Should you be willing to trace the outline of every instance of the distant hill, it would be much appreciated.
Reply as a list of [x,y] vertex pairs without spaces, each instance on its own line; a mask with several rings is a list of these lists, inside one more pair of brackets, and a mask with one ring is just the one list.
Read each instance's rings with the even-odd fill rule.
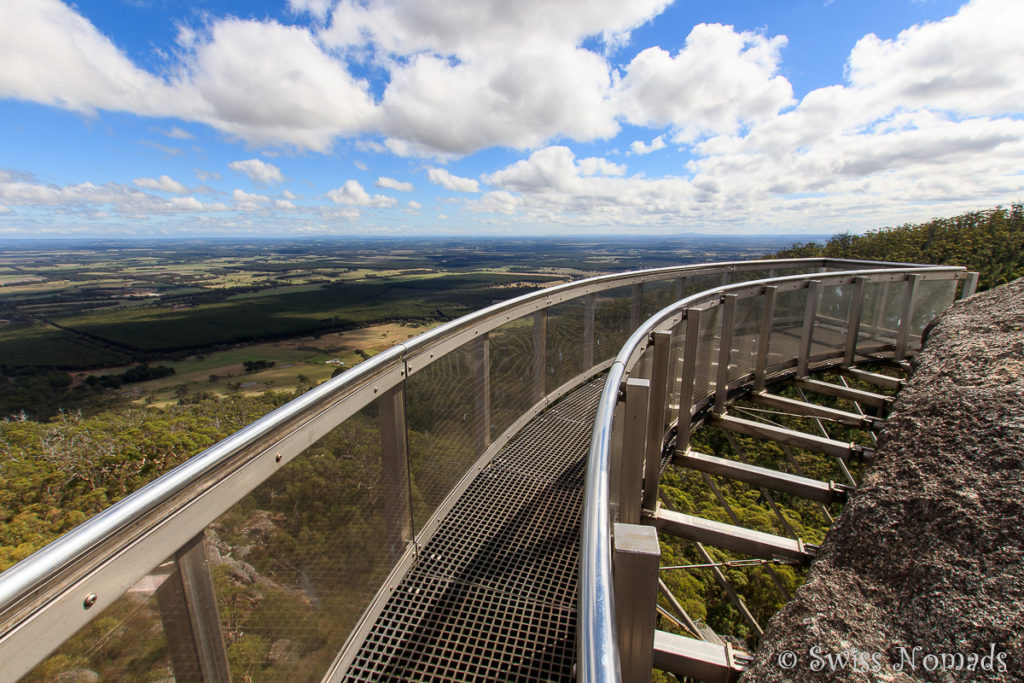
[[881,228],[861,235],[837,234],[823,244],[815,242],[798,243],[773,255],[780,258],[825,256],[830,257],[936,264],[962,265],[980,274],[979,289],[988,289],[1024,276],[1024,204],[1014,203],[1008,208],[1001,207],[969,213],[949,218],[936,218],[924,223]]

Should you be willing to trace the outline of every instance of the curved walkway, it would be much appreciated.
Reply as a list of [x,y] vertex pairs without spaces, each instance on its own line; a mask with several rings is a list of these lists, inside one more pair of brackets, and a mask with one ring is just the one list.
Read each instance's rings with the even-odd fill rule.
[[346,681],[423,681],[526,680],[571,681],[576,648],[577,570],[585,463],[603,378],[583,385],[530,422],[473,481],[389,599],[347,673]]

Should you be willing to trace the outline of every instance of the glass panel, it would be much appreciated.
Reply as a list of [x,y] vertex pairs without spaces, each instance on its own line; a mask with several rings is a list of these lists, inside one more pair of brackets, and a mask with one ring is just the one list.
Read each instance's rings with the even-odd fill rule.
[[[212,563],[211,571],[233,680],[319,680],[332,662],[353,627],[404,549],[401,539],[409,530],[407,478],[386,475],[380,428],[380,400],[335,428],[252,492],[207,528],[206,537]],[[390,537],[398,538],[395,546],[381,540]]]
[[479,343],[471,343],[445,355],[410,377],[407,382],[406,395],[411,480],[415,528],[419,532],[453,488],[483,452],[481,412],[483,383],[479,371],[474,372],[474,361],[479,358]]
[[196,671],[173,672],[156,593],[174,569],[174,563],[170,561],[161,565],[134,584],[129,590],[24,677],[21,681],[83,681],[87,680],[108,681],[158,681],[170,679],[176,672],[181,677],[190,676],[195,677]]
[[732,348],[730,356],[730,369],[729,378],[731,383],[753,373],[755,367],[757,342],[760,332],[764,301],[764,296],[755,296],[738,300],[735,313]]
[[628,286],[613,289],[597,294],[595,304],[595,337],[594,360],[596,364],[615,357],[628,338],[630,332],[629,325],[632,288]]
[[507,323],[489,333],[490,345],[490,380],[491,434],[493,439],[499,436],[533,405],[532,399],[534,343],[533,318],[529,317]]
[[836,285],[822,284],[819,293],[810,356],[814,358],[833,355],[844,350],[849,322],[850,305],[853,291],[853,284]]
[[865,288],[865,298],[862,310],[861,324],[858,335],[858,351],[877,349],[887,346],[895,346],[900,317],[907,288],[906,281],[896,281],[893,282],[868,283]]
[[548,309],[546,330],[547,334],[547,353],[546,392],[550,393],[566,382],[583,372],[583,327],[584,303],[583,298],[556,305]]
[[664,280],[644,283],[643,292],[641,310],[641,321],[645,321],[656,313],[677,300],[678,286],[676,280]]
[[799,350],[808,289],[802,288],[797,290],[787,291],[779,291],[776,296],[767,367],[776,370],[795,365]]
[[922,335],[925,327],[933,320],[939,316],[952,304],[956,292],[957,280],[925,280],[918,282],[909,338],[909,347],[913,349],[919,349]]
[[711,308],[703,311],[701,318],[695,373],[693,400],[694,405],[699,405],[705,397],[713,394],[717,378],[718,356],[719,352],[722,311],[722,305],[716,305]]

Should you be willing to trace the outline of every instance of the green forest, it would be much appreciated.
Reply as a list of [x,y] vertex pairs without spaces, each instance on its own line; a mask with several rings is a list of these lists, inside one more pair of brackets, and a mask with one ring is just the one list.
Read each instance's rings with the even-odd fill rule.
[[[238,680],[276,680],[285,671],[322,671],[366,599],[380,583],[388,565],[383,547],[380,435],[373,405],[341,425],[207,529],[207,542],[229,560],[215,567],[214,574],[229,656]],[[100,388],[158,368],[95,380],[70,393],[66,373],[49,368],[29,371],[53,418],[39,421],[23,415],[0,420],[0,571],[143,485],[299,394],[280,392],[222,398],[197,392],[168,407],[140,407]],[[774,255],[780,257],[820,256],[963,265],[981,274],[980,288],[990,288],[1024,275],[1024,206],[1016,204],[915,225],[881,229],[862,235],[839,234],[824,244],[798,244]],[[471,369],[454,354],[452,360],[410,379],[423,389],[410,400],[410,444],[414,512],[431,510],[473,458]],[[81,666],[104,672],[104,679],[157,680],[168,674],[155,601],[126,596],[34,672],[32,679],[47,680]],[[679,510],[729,522],[733,513],[749,527],[784,535],[786,525],[809,543],[820,543],[838,507],[828,509],[783,495],[776,496],[777,515],[758,489],[720,480],[720,500],[697,474],[671,467],[663,480],[666,501]],[[752,644],[758,639],[706,569],[665,571],[665,579],[691,616],[705,621],[714,630]],[[694,440],[696,450],[766,465],[786,461],[814,479],[842,481],[835,462],[706,429]],[[788,566],[726,568],[726,573],[762,627],[802,581],[805,569]],[[492,342],[495,391],[528,373],[529,362],[514,351],[529,344],[530,328],[513,326]],[[497,296],[490,276],[459,297],[446,299],[446,316]],[[702,564],[691,544],[663,541],[663,565]],[[419,283],[405,283],[406,291],[394,295],[421,316],[440,301],[414,292]],[[126,637],[135,637],[144,656],[133,664],[123,658]],[[867,443],[865,433],[834,430],[830,437]],[[121,342],[155,346],[123,326]],[[98,313],[87,319],[95,331],[111,323]],[[571,342],[551,346],[548,354],[570,353]],[[734,559],[727,553],[709,549],[715,561]],[[625,334],[597,331],[619,344]],[[338,576],[361,576],[366,580],[349,584]],[[680,630],[663,617],[659,628]],[[255,297],[251,314],[266,303]],[[565,330],[575,329],[575,322],[565,317]],[[157,319],[150,325],[172,325],[170,320]],[[783,423],[796,425],[799,418],[784,418]]]
[[835,235],[825,244],[812,242],[797,244],[773,255],[778,258],[827,257],[943,265],[958,265],[979,273],[979,290],[989,289],[1024,276],[1024,204],[1016,203],[1007,208],[1001,207],[968,213],[949,218],[937,218],[924,223],[882,228],[859,235],[846,233]]

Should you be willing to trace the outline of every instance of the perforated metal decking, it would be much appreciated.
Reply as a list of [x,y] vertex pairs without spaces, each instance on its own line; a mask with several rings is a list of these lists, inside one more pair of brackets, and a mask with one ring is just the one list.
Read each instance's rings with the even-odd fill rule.
[[346,681],[570,681],[575,656],[577,569],[585,461],[602,381],[587,383],[530,422],[473,481],[390,598],[347,673]]

